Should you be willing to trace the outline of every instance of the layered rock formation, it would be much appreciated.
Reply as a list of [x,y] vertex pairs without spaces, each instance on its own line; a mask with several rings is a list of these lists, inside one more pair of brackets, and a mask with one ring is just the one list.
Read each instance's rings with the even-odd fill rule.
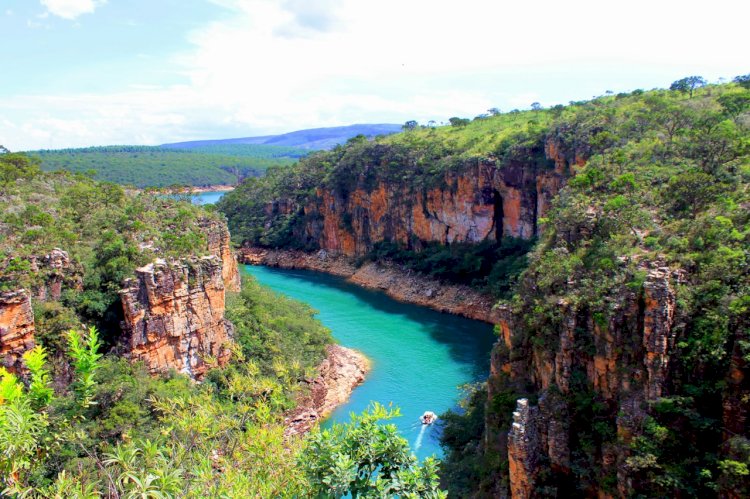
[[457,171],[448,170],[435,186],[416,189],[407,183],[381,179],[373,186],[361,178],[353,190],[319,188],[303,207],[288,199],[277,199],[265,206],[266,216],[270,218],[303,210],[305,223],[295,229],[294,237],[296,241],[337,254],[360,256],[370,251],[375,243],[382,241],[398,242],[405,247],[419,249],[419,245],[428,242],[442,243],[494,241],[506,236],[530,239],[539,233],[538,219],[545,215],[553,198],[561,188],[575,165],[560,152],[560,148],[550,141],[546,149],[547,160],[531,156],[525,161],[514,161],[501,165],[491,160],[469,162]]
[[134,360],[142,360],[152,373],[173,369],[183,372],[199,380],[212,365],[225,365],[229,358],[232,326],[224,317],[225,303],[225,288],[222,262],[217,256],[168,262],[161,260],[136,270],[136,277],[128,281],[121,293],[124,313],[123,330],[123,344],[127,355]]
[[225,224],[211,219],[203,219],[198,222],[206,238],[208,256],[168,262],[160,259],[151,264],[136,270],[134,279],[128,280],[120,294],[124,313],[122,344],[127,355],[134,360],[142,360],[153,373],[175,369],[199,380],[210,367],[225,365],[230,357],[232,324],[224,318],[225,302],[225,291],[240,291],[240,276],[236,258],[230,244],[230,235]]
[[41,301],[60,301],[63,289],[70,289],[81,290],[83,286],[82,269],[71,260],[67,252],[55,247],[50,253],[40,258],[36,257],[30,257],[31,271],[37,273],[40,277],[39,284],[33,287],[33,299]]
[[34,318],[30,295],[24,288],[17,290],[0,293],[0,365],[12,372],[17,373],[23,370],[22,356],[28,350],[32,349],[35,344],[34,336],[35,330]]
[[501,310],[500,339],[493,352],[491,376],[488,385],[489,404],[503,390],[515,388],[520,392],[529,390],[537,395],[538,403],[532,406],[527,399],[520,400],[509,435],[505,436],[498,415],[490,415],[487,422],[486,447],[507,453],[510,465],[510,487],[513,497],[522,498],[531,497],[540,463],[562,476],[570,474],[570,447],[575,436],[570,427],[570,397],[575,389],[571,385],[577,376],[584,376],[595,397],[602,402],[615,423],[620,445],[597,449],[600,469],[618,477],[618,488],[622,493],[631,489],[626,468],[630,440],[640,432],[647,405],[664,394],[669,382],[670,358],[674,351],[675,317],[675,286],[683,277],[681,272],[654,264],[648,270],[642,293],[624,288],[614,314],[604,322],[563,302],[557,303],[564,318],[559,328],[557,337],[549,340],[558,346],[554,349],[520,336],[522,317],[515,316],[506,308]]
[[498,323],[499,317],[494,307],[495,299],[468,286],[445,284],[415,272],[409,271],[392,264],[370,262],[360,266],[356,266],[353,259],[341,255],[335,256],[323,250],[313,253],[290,250],[272,250],[260,248],[245,247],[241,249],[239,257],[244,263],[291,269],[303,269],[324,272],[342,277],[353,283],[366,288],[382,291],[398,301],[415,304],[485,322]]

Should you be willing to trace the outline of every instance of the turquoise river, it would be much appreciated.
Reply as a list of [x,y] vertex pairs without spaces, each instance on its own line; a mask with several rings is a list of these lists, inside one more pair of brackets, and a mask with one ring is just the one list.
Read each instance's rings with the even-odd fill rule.
[[245,270],[263,284],[285,295],[307,303],[319,312],[317,316],[331,331],[336,341],[342,345],[361,351],[371,360],[372,368],[365,382],[354,391],[349,401],[334,412],[326,423],[348,421],[350,412],[362,412],[372,401],[399,406],[402,416],[394,421],[419,458],[442,454],[439,444],[439,424],[423,428],[418,419],[426,409],[439,413],[456,407],[461,395],[460,385],[485,380],[489,371],[489,353],[495,338],[490,325],[395,301],[382,293],[366,290],[329,275],[307,271],[273,269],[265,267],[245,266]]

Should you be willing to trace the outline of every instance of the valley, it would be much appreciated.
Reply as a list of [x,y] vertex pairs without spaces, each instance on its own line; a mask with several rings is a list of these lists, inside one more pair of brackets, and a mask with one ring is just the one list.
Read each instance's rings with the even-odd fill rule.
[[[332,147],[296,156],[230,183],[234,190],[170,196],[159,190],[122,188],[131,178],[92,179],[90,173],[49,168],[36,156],[0,150],[0,233],[0,446],[0,479],[6,495],[119,497],[156,490],[170,497],[244,497],[342,496],[375,493],[388,497],[745,497],[750,491],[748,291],[750,76],[729,82],[620,93],[559,106],[484,115],[436,126],[408,122],[401,133],[378,137],[354,136]],[[184,151],[263,146],[248,140],[173,144]],[[162,151],[96,149],[93,154],[144,154],[158,162]],[[417,418],[428,410],[438,414],[438,423],[423,427]]]

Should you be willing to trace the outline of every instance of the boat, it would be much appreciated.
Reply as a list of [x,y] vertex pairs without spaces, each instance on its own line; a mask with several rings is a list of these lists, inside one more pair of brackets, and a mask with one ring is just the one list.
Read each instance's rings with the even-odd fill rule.
[[430,411],[425,411],[425,413],[420,417],[420,421],[425,425],[429,425],[435,422],[438,418],[436,414],[434,412]]

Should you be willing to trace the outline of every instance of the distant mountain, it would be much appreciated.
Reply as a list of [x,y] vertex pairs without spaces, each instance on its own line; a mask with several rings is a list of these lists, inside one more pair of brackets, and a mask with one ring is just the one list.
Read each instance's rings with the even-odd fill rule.
[[346,126],[310,129],[297,131],[276,135],[214,140],[202,140],[163,144],[162,147],[173,149],[192,149],[208,146],[246,144],[283,146],[314,150],[330,149],[345,142],[349,139],[360,134],[369,137],[392,134],[401,131],[401,125],[395,124],[355,124]]

